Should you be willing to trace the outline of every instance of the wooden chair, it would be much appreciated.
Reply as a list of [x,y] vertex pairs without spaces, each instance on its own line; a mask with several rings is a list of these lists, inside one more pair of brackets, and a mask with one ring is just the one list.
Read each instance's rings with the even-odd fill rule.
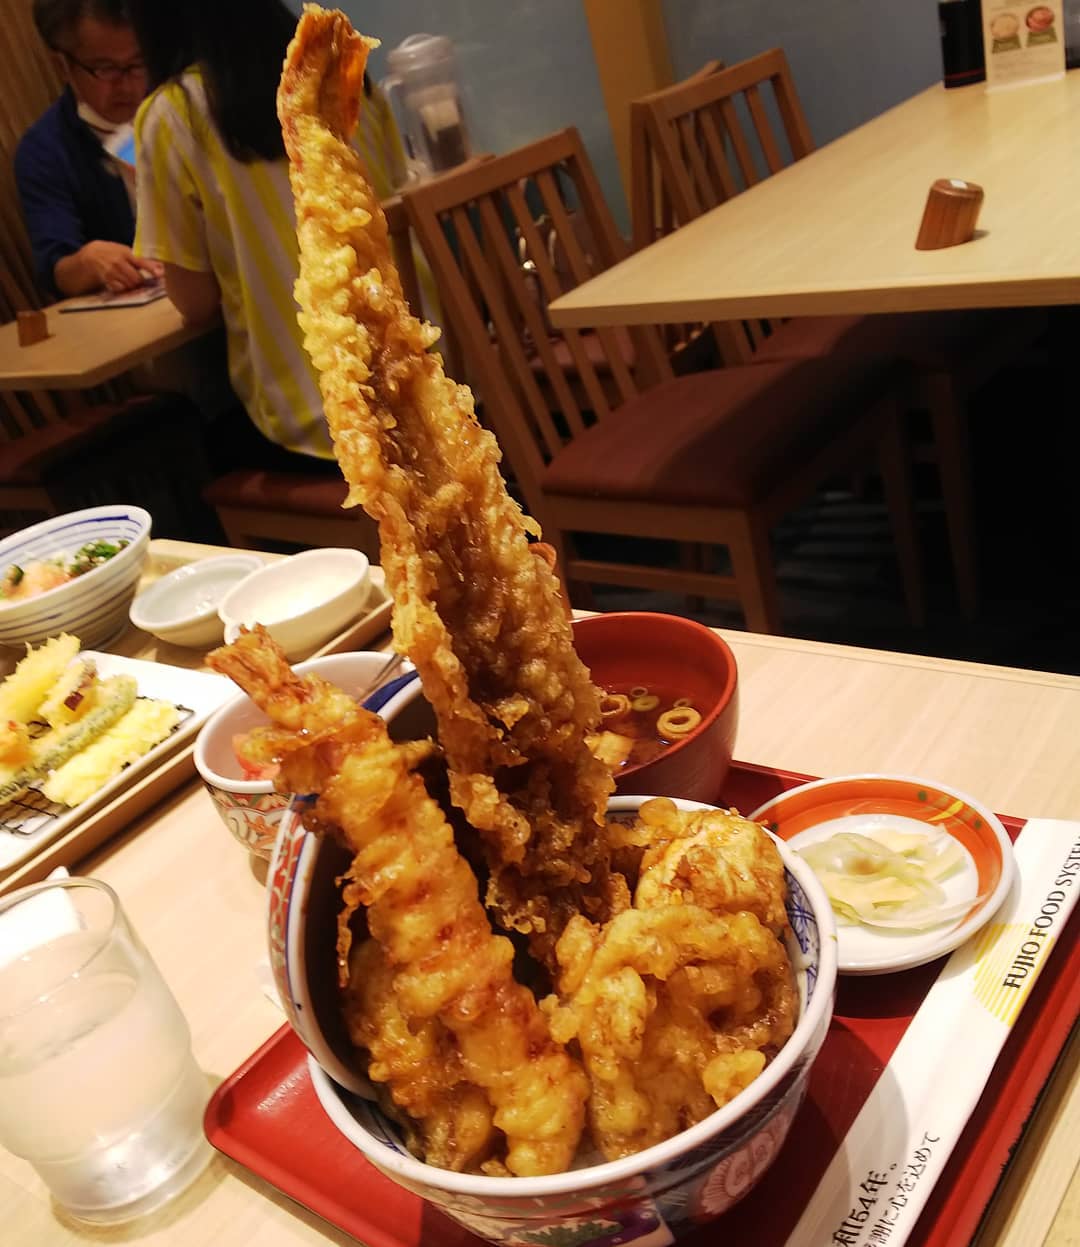
[[[872,354],[906,360],[913,366],[909,407],[929,411],[932,430],[931,458],[938,470],[959,600],[967,615],[973,614],[977,604],[976,548],[966,415],[967,399],[1007,361],[1026,351],[1046,327],[1040,311],[898,314],[872,316],[802,317],[784,322],[761,320],[722,323],[710,327],[725,365]],[[785,55],[778,48],[720,71],[704,72],[632,104],[635,150],[642,153],[634,172],[641,185],[632,196],[635,241],[640,246],[693,219],[811,153],[814,146]],[[664,185],[662,197],[647,189],[650,176]],[[665,214],[654,211],[657,202],[670,204]]]
[[[669,233],[677,224],[672,199],[653,144],[642,101],[632,101],[630,110],[632,247],[636,252]],[[696,324],[666,324],[660,327],[673,368],[679,373],[722,364],[711,326]],[[686,84],[701,81],[726,68],[722,60],[711,60],[687,79],[658,93],[663,96],[668,91],[681,91]]]
[[240,468],[211,482],[203,492],[204,499],[214,508],[230,545],[240,548],[263,549],[267,542],[304,547],[334,546],[359,549],[378,563],[378,528],[361,508],[343,509],[348,487],[341,477],[296,474]]
[[[567,330],[561,340],[591,405],[580,405],[546,331],[543,312],[524,277],[513,242],[517,230],[529,241],[545,303],[623,257],[625,250],[576,130],[568,129],[488,162],[485,166],[406,192],[406,208],[435,275],[443,307],[454,321],[489,423],[500,440],[527,504],[555,548],[564,579],[572,585],[606,583],[737,600],[753,630],[773,632],[780,623],[768,528],[834,473],[876,449],[881,458],[911,616],[922,617],[921,588],[893,368],[875,364],[837,369],[819,361],[728,369],[673,377],[659,333],[648,327],[630,329],[638,359],[647,360],[663,380],[645,389],[621,360],[613,330],[595,329],[620,397],[611,404],[578,331]],[[579,557],[574,538],[579,532],[727,547],[732,574]],[[526,185],[543,205],[568,259],[569,278],[563,281],[540,244]],[[560,408],[553,414],[536,379],[519,326],[527,327]]]

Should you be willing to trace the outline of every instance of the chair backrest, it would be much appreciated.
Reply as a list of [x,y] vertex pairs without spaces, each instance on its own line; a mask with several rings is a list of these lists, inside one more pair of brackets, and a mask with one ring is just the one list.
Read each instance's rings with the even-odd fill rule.
[[[689,84],[698,82],[724,69],[724,61],[712,59],[687,79],[640,100],[632,101],[630,107],[631,197],[632,248],[637,251],[669,233],[676,226],[676,217],[667,179],[663,176],[648,120],[648,102],[664,98],[671,94],[681,94]],[[660,328],[669,356],[678,371],[678,356],[689,351],[705,327],[700,324],[664,324]]]
[[494,430],[534,512],[541,512],[539,478],[544,468],[563,446],[638,392],[641,376],[652,380],[671,375],[659,334],[649,326],[630,331],[635,365],[628,363],[617,331],[610,329],[553,331],[545,311],[552,300],[623,258],[628,248],[618,233],[577,131],[572,127],[461,172],[450,172],[406,192],[403,197],[411,222],[436,279],[444,315],[453,324],[488,423]]
[[[649,158],[650,175],[662,186],[649,197],[644,189],[633,197],[635,243],[641,246],[694,219],[812,152],[813,143],[784,51],[777,47],[719,71],[707,66],[691,78],[633,103],[632,122],[640,132],[638,145]],[[769,330],[767,321],[713,326],[718,344],[726,363],[745,362]],[[668,206],[658,216],[652,209],[656,203]]]
[[638,250],[670,232],[675,226],[674,208],[667,181],[659,167],[659,158],[649,121],[649,111],[670,98],[680,102],[688,87],[712,76],[725,68],[723,60],[711,60],[686,79],[641,99],[632,101],[630,106],[631,138],[631,213],[633,250]]

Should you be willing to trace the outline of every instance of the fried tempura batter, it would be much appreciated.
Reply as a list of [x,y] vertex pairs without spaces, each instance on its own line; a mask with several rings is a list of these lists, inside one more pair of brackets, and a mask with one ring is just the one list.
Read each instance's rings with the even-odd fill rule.
[[608,1160],[627,1155],[671,1136],[727,1103],[759,1074],[792,1031],[798,1002],[790,962],[781,938],[787,928],[783,862],[763,827],[728,810],[681,811],[669,800],[660,798],[642,804],[636,825],[614,827],[612,841],[623,852],[643,846],[632,909],[600,929],[578,918],[569,923],[556,949],[562,971],[556,997],[543,1002],[556,1036],[566,1042],[577,1039],[591,1083],[589,1118],[594,1139]]
[[498,443],[476,420],[470,391],[446,378],[439,355],[427,351],[439,334],[409,313],[391,256],[385,219],[349,139],[357,122],[367,50],[376,44],[354,33],[344,15],[308,4],[288,53],[278,103],[296,203],[302,272],[296,290],[307,347],[320,374],[324,406],[352,505],[359,504],[379,523],[382,563],[394,601],[395,645],[415,662],[438,721],[439,739],[449,766],[452,799],[483,837],[491,875],[487,899],[496,922],[531,935],[531,949],[551,965],[553,943],[571,915],[582,911],[602,922],[628,904],[622,876],[611,872],[602,816],[612,783],[608,770],[591,756],[584,739],[599,724],[599,696],[572,645],[570,624],[549,561],[532,555],[526,534],[538,531],[509,497],[500,476]]
[[[277,725],[261,742],[282,762],[278,783],[283,791],[319,794],[304,820],[315,831],[335,830],[355,854],[345,885],[345,906],[365,905],[369,931],[393,972],[393,1002],[377,984],[360,1028],[373,1055],[369,1076],[385,1077],[394,1101],[407,1103],[426,1143],[439,1145],[443,1157],[460,1164],[483,1148],[483,1113],[473,1087],[489,1101],[493,1125],[505,1134],[505,1156],[495,1155],[488,1164],[494,1171],[533,1175],[565,1171],[571,1164],[583,1123],[588,1084],[579,1066],[553,1038],[531,992],[513,979],[511,941],[493,934],[478,896],[475,876],[456,848],[450,826],[412,768],[427,747],[393,744],[383,721],[316,676],[296,676],[267,632],[259,628],[209,656],[210,666],[232,677]],[[405,1026],[416,1035],[427,1022],[438,1022],[453,1039],[457,1057],[421,1087],[407,1053],[395,1060],[393,1032]],[[455,1120],[467,1127],[467,1140],[453,1137]]]
[[634,898],[635,907],[643,909],[665,904],[697,903],[715,914],[748,910],[778,936],[786,930],[784,866],[777,849],[760,825],[740,816],[735,810],[679,811],[671,801],[661,798],[645,803],[640,809],[640,827],[650,840],[641,862]]
[[681,904],[623,912],[600,930],[580,917],[569,922],[556,950],[563,969],[557,996],[544,1002],[554,1036],[567,1044],[577,1039],[590,1081],[589,1122],[594,1141],[608,1160],[626,1156],[674,1135],[726,1103],[753,1080],[791,1032],[797,1001],[789,960],[782,943],[749,912],[715,915],[697,905]]
[[370,1055],[368,1077],[390,1093],[382,1099],[382,1108],[402,1126],[407,1145],[431,1164],[457,1171],[475,1170],[490,1158],[497,1142],[490,1103],[484,1091],[468,1080],[452,1033],[436,1018],[419,1019],[406,1015],[396,989],[394,971],[380,945],[372,938],[355,946],[349,959],[349,990],[345,996],[344,1016],[351,1040]]

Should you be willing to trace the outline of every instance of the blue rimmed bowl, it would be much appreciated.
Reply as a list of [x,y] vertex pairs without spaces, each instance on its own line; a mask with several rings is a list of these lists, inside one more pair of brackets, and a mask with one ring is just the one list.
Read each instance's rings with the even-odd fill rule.
[[119,553],[92,570],[61,585],[24,599],[0,601],[0,646],[36,645],[63,632],[77,636],[85,649],[97,648],[124,630],[150,541],[151,517],[147,511],[134,505],[117,504],[81,510],[50,518],[0,541],[0,576],[13,566],[23,567],[59,557],[70,560],[85,544],[101,541],[129,543]]
[[[500,1178],[455,1173],[422,1163],[406,1149],[398,1127],[375,1104],[371,1087],[358,1072],[344,1028],[336,982],[336,917],[341,903],[337,881],[349,864],[348,852],[303,830],[298,800],[281,822],[273,867],[270,929],[271,963],[288,1019],[309,1050],[312,1079],[319,1101],[341,1134],[381,1172],[484,1238],[503,1243],[573,1242],[582,1246],[633,1242],[661,1243],[721,1214],[748,1193],[778,1154],[805,1094],[810,1070],[831,1021],[837,973],[836,927],[827,897],[808,866],[781,842],[777,842],[788,882],[789,949],[799,982],[800,1007],[795,1031],[765,1071],[726,1106],[675,1137],[630,1157],[540,1178]],[[389,690],[378,708],[396,738],[407,739],[434,731],[433,716],[414,677]],[[608,804],[611,818],[632,819],[648,796],[620,796]],[[681,809],[710,808],[699,803],[676,800]]]

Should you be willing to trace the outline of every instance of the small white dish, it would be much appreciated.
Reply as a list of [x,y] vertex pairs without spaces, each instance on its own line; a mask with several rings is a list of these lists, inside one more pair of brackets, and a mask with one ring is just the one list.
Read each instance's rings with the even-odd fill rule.
[[270,564],[246,578],[226,595],[218,607],[227,643],[235,639],[241,627],[262,624],[292,659],[305,655],[362,613],[369,597],[371,585],[369,560],[361,551],[345,548],[313,549]]
[[208,648],[221,642],[225,628],[218,613],[219,604],[232,588],[264,565],[262,558],[254,554],[234,554],[204,559],[178,568],[159,579],[137,596],[131,605],[129,616],[134,626],[169,643],[193,648]]
[[797,852],[842,831],[872,836],[875,830],[887,829],[900,832],[946,833],[960,844],[966,859],[961,869],[942,884],[953,917],[925,931],[874,928],[838,923],[839,969],[842,974],[869,975],[898,971],[926,964],[956,949],[989,921],[1007,897],[1017,871],[1010,838],[999,818],[975,799],[938,782],[897,775],[861,774],[820,780],[793,788],[759,807],[749,817],[764,824]]

